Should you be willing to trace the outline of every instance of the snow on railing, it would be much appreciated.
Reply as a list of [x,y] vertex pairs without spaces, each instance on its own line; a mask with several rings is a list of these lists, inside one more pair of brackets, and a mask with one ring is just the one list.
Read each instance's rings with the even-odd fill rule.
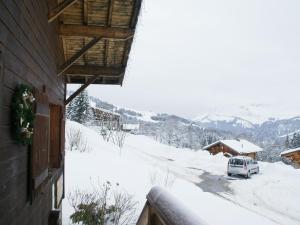
[[183,206],[183,204],[165,190],[159,187],[153,187],[150,191],[147,196],[147,201],[141,214],[138,220],[137,225],[207,225],[207,223],[203,222],[199,217],[189,210]]

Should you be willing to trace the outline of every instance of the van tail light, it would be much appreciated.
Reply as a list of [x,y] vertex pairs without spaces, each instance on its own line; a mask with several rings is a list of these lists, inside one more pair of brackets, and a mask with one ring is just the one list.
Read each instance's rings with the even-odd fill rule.
[[244,169],[247,170],[247,166],[245,160],[244,163]]

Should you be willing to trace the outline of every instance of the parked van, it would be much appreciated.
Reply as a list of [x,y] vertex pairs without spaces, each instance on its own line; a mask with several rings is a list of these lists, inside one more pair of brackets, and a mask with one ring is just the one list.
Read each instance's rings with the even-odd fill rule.
[[254,160],[250,157],[244,156],[234,156],[236,157],[231,157],[228,162],[227,172],[228,176],[232,176],[230,175],[235,174],[243,175],[247,178],[248,178],[254,173],[259,173],[259,166],[256,160]]

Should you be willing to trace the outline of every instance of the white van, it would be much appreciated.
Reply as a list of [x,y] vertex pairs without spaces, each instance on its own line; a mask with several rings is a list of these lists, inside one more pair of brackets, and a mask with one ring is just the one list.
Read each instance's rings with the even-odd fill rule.
[[234,156],[236,157],[231,157],[228,162],[227,172],[228,176],[232,176],[230,175],[235,174],[243,175],[248,178],[254,173],[259,173],[259,166],[257,162],[250,157],[244,156]]

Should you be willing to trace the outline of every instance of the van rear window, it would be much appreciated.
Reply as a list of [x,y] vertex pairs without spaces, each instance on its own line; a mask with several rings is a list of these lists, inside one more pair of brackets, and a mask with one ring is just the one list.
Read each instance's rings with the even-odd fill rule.
[[230,164],[235,165],[243,165],[243,160],[241,159],[230,159],[230,162],[229,160]]

